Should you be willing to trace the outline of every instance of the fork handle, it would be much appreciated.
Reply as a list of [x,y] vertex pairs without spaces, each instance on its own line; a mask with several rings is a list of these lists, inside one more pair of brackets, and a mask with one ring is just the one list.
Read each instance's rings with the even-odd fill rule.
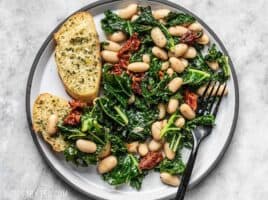
[[178,189],[177,194],[174,200],[183,200],[188,186],[188,184],[190,180],[194,165],[196,158],[197,153],[199,148],[199,141],[193,148],[190,155],[185,171],[182,177],[180,185]]

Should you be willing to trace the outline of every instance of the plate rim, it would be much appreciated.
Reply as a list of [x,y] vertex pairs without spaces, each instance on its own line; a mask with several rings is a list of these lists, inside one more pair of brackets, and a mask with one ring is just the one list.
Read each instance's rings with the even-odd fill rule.
[[[97,1],[86,5],[79,9],[73,12],[68,16],[53,29],[42,44],[36,55],[30,70],[27,81],[26,90],[25,100],[26,116],[28,124],[31,134],[33,140],[38,150],[46,164],[51,168],[54,174],[55,174],[68,185],[72,188],[81,193],[92,198],[100,199],[101,197],[96,196],[89,192],[83,190],[79,187],[70,181],[55,168],[43,151],[40,145],[37,140],[37,136],[32,127],[32,121],[30,100],[33,77],[39,61],[45,49],[53,37],[53,35],[59,28],[69,17],[78,12],[85,11],[104,4],[115,2],[123,1],[125,0],[97,0]],[[179,4],[171,2],[168,0],[147,0],[148,4],[151,2],[156,2],[170,6],[183,12],[191,15],[195,17],[205,28],[213,37],[218,44],[222,50],[224,54],[228,56],[235,90],[234,92],[235,100],[234,115],[233,120],[229,134],[227,139],[220,153],[211,165],[196,181],[191,184],[189,189],[191,189],[202,182],[219,164],[228,148],[231,143],[236,127],[238,119],[239,111],[239,87],[237,77],[232,60],[225,47],[223,43],[212,29],[200,18],[189,10],[185,8]]]

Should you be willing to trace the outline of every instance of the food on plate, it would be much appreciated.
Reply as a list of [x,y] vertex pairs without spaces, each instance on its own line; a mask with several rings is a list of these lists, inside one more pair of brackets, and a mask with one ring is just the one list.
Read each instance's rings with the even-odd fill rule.
[[54,38],[56,42],[55,52],[55,56],[58,72],[64,85],[66,90],[73,98],[87,102],[92,101],[98,95],[100,83],[101,75],[100,46],[98,36],[95,26],[93,18],[88,12],[80,12],[68,18],[54,35]]
[[67,101],[63,99],[53,95],[46,93],[42,94],[40,94],[37,98],[34,103],[32,116],[33,118],[33,129],[37,134],[41,134],[45,141],[49,143],[55,151],[59,152],[64,151],[67,146],[67,144],[63,138],[61,134],[56,133],[57,131],[57,123],[62,120],[68,114],[71,109],[71,108]]
[[[98,41],[91,15],[84,13],[79,13],[71,17],[55,35],[57,41],[56,56],[58,67],[64,69],[59,72],[61,76],[65,75],[65,69],[72,69],[75,65],[69,65],[71,53],[65,58],[60,56],[71,47],[75,49],[85,48],[97,57],[95,62],[81,64],[77,75],[71,75],[72,84],[66,84],[72,86],[74,82],[78,88],[88,88],[85,95],[80,95],[80,90],[71,90],[79,93],[79,95],[71,95],[80,100],[73,100],[68,103],[63,100],[58,100],[56,104],[51,100],[41,101],[39,96],[36,102],[33,115],[35,131],[40,132],[49,143],[59,138],[65,144],[60,149],[64,154],[66,160],[80,166],[97,165],[97,171],[108,184],[116,186],[127,184],[139,190],[142,186],[143,180],[150,170],[160,172],[160,178],[165,185],[178,186],[180,182],[180,177],[185,169],[185,164],[182,159],[181,152],[183,148],[191,148],[193,143],[191,131],[198,126],[212,126],[216,123],[213,115],[196,113],[199,103],[199,98],[204,92],[205,86],[211,81],[224,85],[230,76],[230,71],[227,56],[223,55],[211,41],[207,33],[194,17],[187,14],[163,9],[151,11],[151,7],[141,7],[134,3],[116,12],[107,10],[101,22],[102,29],[107,37],[101,44],[101,53],[98,52]],[[92,34],[92,40],[75,44],[68,44],[76,37],[72,34],[82,29],[85,31],[83,37]],[[99,54],[102,57],[102,79],[101,83],[102,95],[97,96],[100,73]],[[90,81],[81,82],[80,75],[86,80],[96,77],[95,90],[91,90]],[[85,73],[85,69],[94,68],[96,74]],[[58,99],[47,94],[45,99]],[[82,57],[87,55],[78,53],[73,55]],[[74,29],[69,27],[72,22],[76,25]],[[66,77],[62,77],[65,86]],[[212,91],[212,95],[217,95],[216,91]],[[94,102],[85,103],[89,99]],[[52,105],[53,109],[46,110]],[[38,125],[42,119],[42,126]],[[95,49],[90,48],[95,45]]]

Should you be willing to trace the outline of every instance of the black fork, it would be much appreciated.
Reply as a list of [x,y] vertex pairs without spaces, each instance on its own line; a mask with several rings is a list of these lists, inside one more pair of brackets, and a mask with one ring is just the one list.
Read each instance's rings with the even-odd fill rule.
[[[187,189],[188,183],[189,183],[192,172],[200,144],[203,139],[209,135],[212,131],[212,127],[210,126],[200,126],[195,129],[192,132],[194,142],[192,150],[189,158],[187,164],[185,171],[181,179],[181,182],[179,187],[177,193],[175,200],[183,200]],[[221,85],[216,83],[209,82],[207,86],[202,95],[198,104],[199,105],[197,111],[196,110],[197,115],[210,114],[214,115],[214,117],[216,117],[222,98],[223,98],[226,87],[226,82],[220,95],[217,95]],[[212,94],[214,93],[215,95]]]

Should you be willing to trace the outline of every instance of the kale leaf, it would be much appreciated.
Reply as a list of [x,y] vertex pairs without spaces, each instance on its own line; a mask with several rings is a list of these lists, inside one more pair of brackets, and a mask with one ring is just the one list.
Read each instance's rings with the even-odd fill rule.
[[92,154],[84,153],[78,150],[74,145],[71,145],[64,150],[64,155],[67,162],[71,162],[78,166],[87,167],[89,165],[96,164],[97,162],[97,155],[96,153]]
[[165,172],[166,172],[172,175],[179,175],[183,174],[183,173],[185,169],[185,165],[180,157],[181,156],[175,156],[177,157],[173,160],[170,160],[166,158],[158,165],[156,169],[158,171],[160,171],[160,173]]
[[129,154],[124,157],[120,157],[118,163],[118,164],[115,169],[114,169],[110,172],[104,174],[103,177],[105,181],[112,185],[117,186],[125,183],[130,184],[130,185],[138,190],[141,188],[142,180],[144,175],[140,171],[138,167],[138,162],[137,158],[130,154]]
[[157,112],[156,110],[152,110],[138,111],[136,109],[132,108],[127,111],[127,115],[129,119],[129,123],[127,127],[124,128],[121,132],[126,139],[126,140],[130,141],[141,140],[145,140],[150,134],[150,127],[153,122],[157,119]]
[[130,35],[132,35],[133,29],[130,23],[125,20],[121,18],[116,14],[111,11],[112,10],[108,10],[104,12],[105,18],[104,17],[101,21],[101,24],[102,28],[106,34],[111,34],[117,31],[122,31]]
[[123,139],[119,139],[121,138],[115,135],[110,134],[109,136],[109,140],[111,144],[111,150],[112,154],[118,156],[123,155],[127,153],[127,150],[122,140]]
[[131,88],[131,80],[129,76],[125,73],[121,74],[123,75],[118,75],[112,74],[108,72],[104,73],[103,79],[104,89],[104,94],[110,99],[117,99],[118,102],[124,107],[126,107],[127,106],[129,97],[133,94]]
[[166,73],[160,80],[159,74],[159,70],[160,72],[162,62],[160,61],[156,58],[154,58],[151,63],[150,66],[149,70],[146,74],[146,75],[141,84],[142,91],[142,95],[147,106],[155,105],[159,103],[160,102],[166,102],[168,101],[171,94],[169,90],[168,90],[166,86],[169,82],[171,79]]
[[167,48],[171,50],[174,50],[175,44],[173,37],[170,34],[167,28],[163,24],[158,21],[153,17],[151,7],[149,6],[147,7],[140,7],[140,14],[138,18],[136,19],[134,23],[138,26],[139,25],[145,25],[155,27],[159,27],[166,37],[167,41]]
[[166,18],[165,19],[167,23],[166,25],[169,26],[182,25],[186,25],[186,26],[191,24],[197,20],[192,16],[188,14],[182,13],[170,12]]
[[[101,98],[97,98],[95,102],[104,115],[108,117],[118,124],[122,126],[124,126],[128,124],[128,119],[125,113],[124,109],[123,109],[119,106],[114,104],[114,102],[106,97],[99,97]],[[102,116],[102,120],[104,118],[103,114]]]
[[183,75],[183,84],[193,86],[200,86],[209,81],[211,76],[209,73],[199,70],[194,69],[192,68],[188,68],[188,69]]

